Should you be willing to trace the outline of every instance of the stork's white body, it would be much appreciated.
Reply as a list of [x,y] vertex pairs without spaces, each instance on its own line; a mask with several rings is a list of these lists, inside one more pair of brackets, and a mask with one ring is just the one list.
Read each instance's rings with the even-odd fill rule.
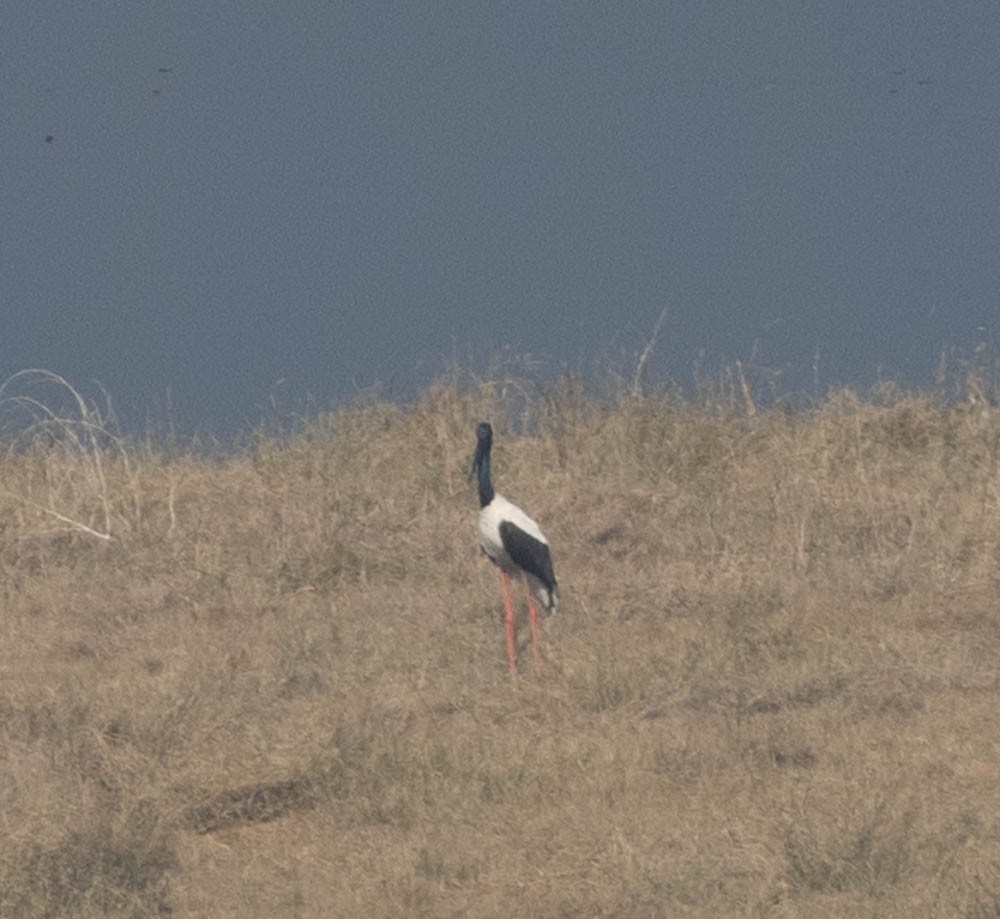
[[501,533],[501,525],[513,526],[548,549],[548,542],[537,523],[522,510],[500,494],[495,494],[491,502],[481,509],[478,520],[478,529],[482,547],[487,556],[502,570],[510,575],[523,574],[532,592],[545,612],[554,612],[559,597],[555,588],[549,589],[538,577],[527,571],[513,559]]

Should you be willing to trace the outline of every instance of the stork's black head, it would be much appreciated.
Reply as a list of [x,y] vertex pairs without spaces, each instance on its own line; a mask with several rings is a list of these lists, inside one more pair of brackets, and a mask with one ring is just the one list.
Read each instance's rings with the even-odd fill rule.
[[492,445],[492,428],[490,424],[486,422],[481,422],[477,427],[477,444],[473,460],[472,471],[474,473],[478,472],[484,458],[488,457],[490,453]]
[[480,503],[483,508],[493,499],[494,493],[490,477],[490,455],[492,444],[492,429],[490,424],[482,421],[477,428],[477,444],[472,465],[472,473],[478,477]]
[[479,447],[489,450],[492,444],[492,426],[487,422],[480,422],[477,428],[477,439]]

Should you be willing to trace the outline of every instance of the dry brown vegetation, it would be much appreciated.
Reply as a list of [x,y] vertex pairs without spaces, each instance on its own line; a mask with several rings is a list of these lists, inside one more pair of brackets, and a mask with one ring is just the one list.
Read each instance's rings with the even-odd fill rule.
[[[438,384],[410,408],[374,402],[314,418],[293,436],[266,438],[218,457],[94,435],[103,420],[84,403],[72,424],[44,417],[0,458],[0,915],[5,917],[654,916],[1000,917],[1000,420],[981,405],[940,406],[928,395],[901,395],[881,405],[839,392],[808,412],[754,411],[740,399],[692,403],[670,395],[592,398],[568,381],[513,404],[505,386]],[[476,500],[467,470],[479,419],[498,426],[494,470],[499,488],[538,518],[553,544],[562,607],[544,626],[544,667],[506,674],[498,581],[475,545]]]

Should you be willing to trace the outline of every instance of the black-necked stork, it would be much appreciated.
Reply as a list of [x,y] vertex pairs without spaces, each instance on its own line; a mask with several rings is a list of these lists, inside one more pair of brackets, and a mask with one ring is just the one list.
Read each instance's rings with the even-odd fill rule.
[[519,574],[525,584],[531,629],[533,659],[536,663],[540,660],[536,599],[546,614],[554,613],[558,599],[557,586],[548,543],[536,522],[515,505],[494,490],[491,480],[490,464],[492,443],[492,429],[490,423],[482,422],[477,427],[477,445],[473,462],[473,472],[477,475],[480,507],[478,530],[483,551],[499,569],[504,597],[506,641],[509,668],[512,674],[516,673],[515,615],[510,593],[509,576]]

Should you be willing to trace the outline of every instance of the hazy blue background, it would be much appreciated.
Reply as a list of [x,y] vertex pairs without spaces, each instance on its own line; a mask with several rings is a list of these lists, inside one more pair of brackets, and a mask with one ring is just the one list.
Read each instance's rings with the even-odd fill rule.
[[273,393],[281,406],[328,405],[380,380],[405,395],[454,357],[474,371],[496,355],[533,355],[524,367],[539,377],[633,363],[664,305],[670,309],[650,375],[687,381],[700,354],[709,369],[728,359],[778,369],[784,389],[870,382],[878,373],[926,386],[943,347],[992,346],[1000,325],[1000,4],[993,2],[525,3],[233,3],[94,2],[62,5],[4,0],[0,36],[0,378],[31,365],[57,371],[86,390],[98,379],[131,424],[171,412],[178,424],[222,432],[257,421]]

